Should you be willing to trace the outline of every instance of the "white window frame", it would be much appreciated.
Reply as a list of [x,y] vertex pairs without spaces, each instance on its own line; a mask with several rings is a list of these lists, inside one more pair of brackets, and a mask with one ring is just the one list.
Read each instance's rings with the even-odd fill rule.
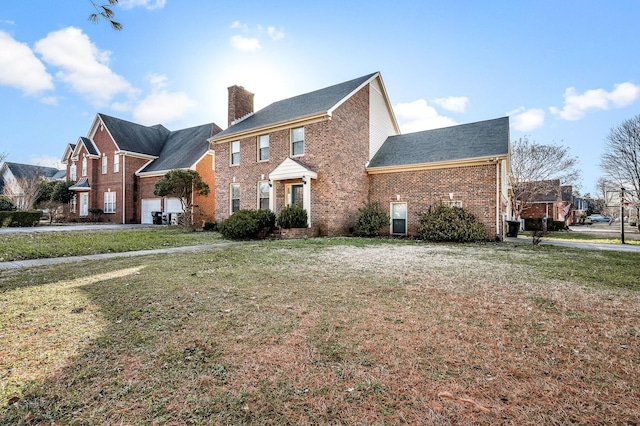
[[104,197],[103,210],[104,213],[115,213],[116,211],[116,192],[109,191],[104,193]]
[[[230,214],[232,214],[241,209],[240,205],[241,195],[241,188],[239,183],[233,183],[231,184],[230,185],[230,191],[229,189],[230,201],[229,208]],[[234,200],[238,199],[238,209],[236,210],[233,209]],[[234,198],[234,188],[237,188],[237,198]]]
[[72,181],[76,181],[77,179],[77,167],[75,163],[73,163],[70,167],[70,174],[69,179]]
[[114,173],[118,173],[119,171],[119,158],[120,158],[119,154],[114,154],[113,171]]
[[[269,161],[270,153],[270,138],[268,134],[258,136],[257,141],[257,162],[264,162]],[[266,146],[262,146],[264,141],[266,141]],[[266,156],[262,156],[265,151],[262,150],[266,150]]]
[[[230,165],[235,166],[239,165],[240,163],[240,141],[233,141],[231,142],[230,143]],[[237,153],[237,159],[233,156]],[[235,151],[236,146],[237,147],[237,151]]]
[[[266,208],[264,208],[265,209],[270,209],[270,189],[269,182],[267,181],[258,181],[257,190],[257,208],[259,209],[263,209],[262,202],[262,201],[266,199]],[[261,190],[264,185],[266,185],[266,192],[266,197],[263,196],[265,192],[261,191]]]
[[77,213],[77,194],[74,194],[69,203],[70,212],[73,213]]
[[[407,233],[408,206],[408,202],[390,202],[390,216],[391,220],[390,227],[390,235],[406,235]],[[394,205],[404,205],[404,218],[397,218],[398,219],[404,219],[404,232],[394,232],[394,228],[393,223],[394,219],[396,219],[394,216]]]
[[101,170],[102,174],[106,174],[108,169],[108,165],[107,156],[103,154],[102,159]]
[[84,157],[82,159],[82,167],[81,172],[83,177],[86,177],[87,175],[87,159],[88,158]]
[[[292,157],[302,156],[304,155],[305,147],[305,142],[304,127],[299,127],[291,129],[290,136],[291,141],[290,146],[290,152]],[[298,153],[294,153],[294,147],[296,143],[301,143],[302,148],[302,152]],[[294,139],[294,135],[298,132],[296,131],[301,131],[302,135],[302,139]]]

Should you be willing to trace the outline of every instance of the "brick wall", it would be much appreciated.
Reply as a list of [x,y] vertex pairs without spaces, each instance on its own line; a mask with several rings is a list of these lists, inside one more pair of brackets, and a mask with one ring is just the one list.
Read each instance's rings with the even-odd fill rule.
[[[358,208],[367,200],[368,182],[365,167],[368,157],[369,133],[369,88],[365,87],[340,106],[333,114],[332,119],[306,125],[304,155],[294,158],[319,174],[317,179],[311,179],[311,209],[312,225],[318,226],[323,235],[345,234],[354,225]],[[269,179],[269,173],[290,155],[290,129],[270,132],[270,159],[264,162],[257,162],[257,135],[240,139],[240,165],[230,166],[230,143],[226,142],[214,145],[216,166],[215,191],[215,211],[216,221],[228,218],[230,209],[230,186],[232,182],[239,183],[241,188],[240,209],[257,209],[258,181]],[[285,184],[302,183],[299,180],[273,182],[276,195],[276,215],[284,207]]]
[[[488,238],[494,239],[497,233],[496,226],[496,166],[492,163],[483,165],[428,170],[400,172],[370,175],[370,201],[379,203],[382,208],[390,214],[390,203],[395,202],[407,202],[407,234],[415,234],[417,229],[419,216],[431,206],[450,200],[450,193],[453,193],[453,200],[462,201],[462,207],[474,214],[486,226]],[[386,229],[384,233],[389,233],[391,229]]]

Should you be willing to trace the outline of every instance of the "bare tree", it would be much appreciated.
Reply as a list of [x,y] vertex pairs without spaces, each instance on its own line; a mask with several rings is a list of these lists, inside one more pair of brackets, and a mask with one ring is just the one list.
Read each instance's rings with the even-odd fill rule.
[[111,25],[114,30],[119,31],[123,29],[122,24],[114,20],[115,14],[113,10],[110,6],[114,6],[118,4],[118,0],[108,0],[108,4],[100,5],[96,4],[95,0],[89,0],[95,9],[96,13],[91,14],[88,19],[94,23],[98,23],[101,18],[106,19]]
[[557,188],[553,186],[553,180],[559,180],[561,185],[569,185],[576,186],[580,178],[580,171],[576,168],[578,159],[569,155],[568,148],[557,145],[544,145],[528,139],[527,135],[513,142],[511,146],[511,166],[512,172],[509,177],[510,184],[512,189],[511,205],[514,216],[518,218],[537,196],[546,194]]
[[640,114],[630,119],[626,120],[616,127],[612,128],[606,139],[605,151],[601,157],[600,167],[609,180],[615,184],[617,191],[624,187],[627,191],[625,194],[625,200],[635,204],[637,213],[640,215]]
[[33,177],[16,179],[12,179],[5,182],[3,191],[3,195],[11,200],[19,210],[29,210],[33,208],[36,201],[43,190],[43,177],[40,175],[34,175]]

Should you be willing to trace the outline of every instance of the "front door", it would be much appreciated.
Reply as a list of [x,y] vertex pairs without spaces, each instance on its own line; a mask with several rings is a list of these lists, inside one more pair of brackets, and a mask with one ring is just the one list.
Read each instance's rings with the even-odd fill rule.
[[292,185],[291,188],[291,204],[296,205],[302,208],[303,208],[304,195],[304,185],[300,184],[296,185]]
[[80,193],[80,210],[79,215],[82,216],[87,216],[88,214],[88,201],[89,195],[87,192],[84,192]]

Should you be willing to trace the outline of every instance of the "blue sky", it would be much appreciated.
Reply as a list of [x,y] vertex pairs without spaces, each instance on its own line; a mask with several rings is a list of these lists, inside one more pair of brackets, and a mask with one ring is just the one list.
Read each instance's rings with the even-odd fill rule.
[[93,10],[90,0],[3,1],[0,10],[0,152],[8,153],[8,161],[47,165],[60,159],[67,145],[86,135],[97,112],[148,125],[161,123],[172,130],[213,122],[226,128],[227,87],[236,83],[255,93],[256,110],[275,101],[380,71],[401,128],[407,132],[490,119],[510,115],[512,141],[526,135],[540,143],[565,145],[579,158],[583,176],[581,192],[594,192],[595,181],[603,174],[598,165],[609,129],[640,113],[640,57],[636,48],[640,35],[640,2],[634,0],[600,1],[523,0],[519,1],[326,1],[321,2],[202,0],[121,0],[114,10],[124,29],[117,33],[105,22],[95,25],[86,19]]

